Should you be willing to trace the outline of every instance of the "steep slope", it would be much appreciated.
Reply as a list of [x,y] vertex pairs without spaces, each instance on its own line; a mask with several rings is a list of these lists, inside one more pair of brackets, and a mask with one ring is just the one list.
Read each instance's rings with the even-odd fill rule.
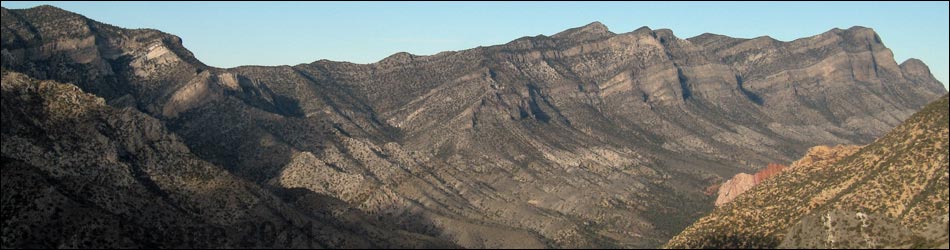
[[315,194],[304,194],[290,200],[282,199],[250,182],[240,180],[227,172],[194,156],[178,137],[168,133],[159,121],[133,109],[115,109],[105,105],[103,99],[84,93],[74,85],[35,80],[18,73],[2,72],[2,186],[3,248],[88,248],[271,247],[453,247],[450,244],[371,221],[362,221],[365,216],[345,211],[351,208]]
[[[948,141],[950,101],[944,96],[910,118],[901,125],[873,143],[856,151],[839,147],[839,157],[829,157],[815,161],[814,156],[809,156],[779,175],[754,188],[731,203],[715,210],[672,239],[666,246],[672,248],[762,248],[787,247],[828,247],[861,248],[926,246],[936,247],[946,242],[946,232],[947,216],[950,211],[948,173]],[[817,234],[825,238],[814,239]]]
[[[670,30],[641,29],[619,35],[596,22],[550,36],[524,37],[505,44],[426,56],[398,53],[370,65],[323,61],[293,66],[218,68],[205,66],[180,45],[181,39],[155,30],[126,30],[47,6],[23,10],[3,10],[2,66],[38,78],[71,82],[115,107],[132,107],[160,120],[200,158],[224,168],[235,176],[272,189],[299,188],[341,200],[372,217],[391,217],[400,228],[452,241],[466,247],[651,247],[661,244],[712,207],[712,201],[701,192],[715,180],[773,162],[787,163],[815,144],[868,143],[945,91],[918,60],[898,65],[872,29],[856,27],[789,42],[707,36],[679,40]],[[414,221],[428,221],[433,229],[417,228]]]

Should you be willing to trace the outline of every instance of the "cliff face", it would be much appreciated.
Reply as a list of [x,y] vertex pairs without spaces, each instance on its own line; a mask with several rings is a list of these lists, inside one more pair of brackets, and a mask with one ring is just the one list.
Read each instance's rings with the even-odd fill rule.
[[719,186],[717,198],[714,205],[718,207],[730,202],[734,199],[739,195],[747,191],[757,184],[753,175],[745,174],[746,173],[741,173],[736,175],[731,179]]
[[720,185],[719,185],[717,198],[715,202],[715,206],[719,207],[735,199],[739,195],[747,191],[756,185],[760,184],[765,180],[778,174],[783,171],[786,167],[782,165],[773,163],[768,165],[767,167],[751,175],[743,173],[738,174],[731,179]]
[[177,37],[154,30],[129,30],[107,25],[49,6],[23,10],[3,10],[2,45],[3,68],[37,78],[72,83],[113,107],[135,109],[157,119],[199,158],[277,194],[294,196],[281,190],[294,187],[341,200],[370,216],[390,217],[400,228],[452,241],[464,247],[653,247],[663,242],[713,206],[702,192],[709,180],[757,170],[734,166],[761,166],[771,162],[788,163],[815,144],[868,143],[946,91],[917,60],[898,65],[872,29],[856,27],[783,43],[768,38],[740,39],[708,34],[686,39],[677,38],[670,30],[643,28],[617,35],[598,22],[549,36],[524,37],[505,44],[426,56],[398,53],[371,65],[324,61],[292,66],[219,68],[208,67],[194,58]]
[[856,147],[814,148],[806,157],[792,165],[787,171],[741,195],[732,202],[715,210],[692,225],[671,240],[666,246],[672,248],[773,248],[777,247],[802,248],[846,248],[939,247],[946,244],[947,215],[950,210],[948,200],[950,168],[948,168],[948,140],[950,112],[950,100],[945,96],[931,104],[880,139],[860,149]]

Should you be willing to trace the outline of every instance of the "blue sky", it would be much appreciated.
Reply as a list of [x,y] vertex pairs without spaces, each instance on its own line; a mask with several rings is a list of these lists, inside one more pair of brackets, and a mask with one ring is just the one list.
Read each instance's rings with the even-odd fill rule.
[[745,38],[767,35],[785,41],[818,34],[836,27],[845,28],[858,25],[872,28],[880,34],[886,46],[892,49],[899,64],[908,58],[918,58],[928,64],[938,80],[947,85],[950,65],[950,4],[943,2],[659,2],[151,2],[149,2],[15,2],[3,1],[0,5],[9,8],[26,8],[47,3],[99,21],[127,28],[154,28],[183,37],[184,44],[203,62],[216,67],[232,67],[242,65],[292,65],[324,59],[362,63],[372,63],[400,51],[422,55],[505,43],[523,36],[548,35],[599,20],[616,33],[628,32],[642,26],[672,29],[678,37],[687,38],[707,32]]

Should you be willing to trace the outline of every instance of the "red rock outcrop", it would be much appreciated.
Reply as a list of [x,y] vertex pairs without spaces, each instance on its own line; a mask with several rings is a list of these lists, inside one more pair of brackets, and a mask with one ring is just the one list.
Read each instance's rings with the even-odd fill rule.
[[740,194],[752,188],[756,184],[754,176],[744,173],[739,173],[729,180],[720,186],[718,196],[715,204],[717,207],[727,203],[733,200]]
[[731,201],[741,194],[749,190],[756,185],[771,177],[776,175],[784,170],[787,166],[772,163],[765,168],[753,174],[740,173],[736,175],[731,179],[719,186],[718,196],[715,205],[718,207]]
[[786,166],[779,164],[771,163],[764,169],[763,169],[756,173],[754,175],[755,184],[759,184],[760,183],[766,179],[771,177],[779,173],[784,170]]

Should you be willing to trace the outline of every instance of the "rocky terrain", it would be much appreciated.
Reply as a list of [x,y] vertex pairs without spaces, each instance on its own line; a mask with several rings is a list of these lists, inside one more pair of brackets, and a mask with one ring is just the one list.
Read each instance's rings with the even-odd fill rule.
[[935,218],[923,225],[916,226],[912,228],[904,225],[892,218],[865,214],[860,212],[846,212],[834,210],[806,216],[797,224],[788,230],[788,234],[778,248],[785,249],[831,249],[835,248],[854,249],[948,249],[948,214]]
[[670,248],[928,248],[946,247],[947,242],[947,216],[950,211],[948,200],[950,169],[948,141],[950,112],[950,100],[945,96],[913,116],[885,136],[862,148],[855,147],[815,148],[803,159],[795,163],[787,170],[757,186],[699,220],[671,240],[666,246]]
[[731,201],[741,194],[747,191],[753,187],[763,182],[764,180],[776,175],[785,169],[785,166],[778,164],[769,164],[767,167],[753,174],[740,173],[736,175],[722,184],[718,184],[711,187],[718,187],[717,196],[715,203],[716,207],[721,206]]
[[3,248],[79,248],[102,247],[114,248],[243,247],[346,247],[454,247],[450,243],[403,231],[374,220],[368,222],[341,202],[306,191],[294,199],[280,198],[248,181],[237,178],[223,169],[198,158],[177,137],[166,130],[160,121],[131,108],[117,109],[106,105],[103,99],[83,92],[74,85],[33,79],[18,73],[2,72],[2,186]]
[[[898,64],[877,34],[869,28],[834,29],[815,36],[784,42],[765,37],[742,39],[710,34],[681,39],[666,29],[642,28],[618,35],[597,22],[549,36],[522,37],[506,44],[421,56],[400,52],[373,64],[320,61],[292,66],[217,68],[202,64],[181,43],[181,38],[155,30],[118,28],[49,6],[18,10],[2,9],[2,68],[41,80],[53,80],[79,87],[113,109],[138,112],[166,130],[194,159],[244,184],[222,185],[220,189],[250,189],[291,202],[295,210],[330,205],[350,208],[351,214],[331,213],[325,220],[339,220],[336,216],[362,221],[349,228],[393,228],[392,234],[418,235],[421,243],[430,237],[468,248],[505,247],[548,248],[583,247],[656,247],[713,208],[713,200],[703,189],[739,172],[753,172],[769,163],[787,164],[818,144],[867,144],[946,92],[922,62],[914,59]],[[4,246],[24,246],[37,241],[21,238],[28,230],[3,231]],[[41,167],[72,166],[70,158],[60,157]],[[157,168],[156,173],[172,178],[178,174]],[[60,218],[56,221],[73,226],[83,225]],[[173,168],[191,168],[171,161]]]

